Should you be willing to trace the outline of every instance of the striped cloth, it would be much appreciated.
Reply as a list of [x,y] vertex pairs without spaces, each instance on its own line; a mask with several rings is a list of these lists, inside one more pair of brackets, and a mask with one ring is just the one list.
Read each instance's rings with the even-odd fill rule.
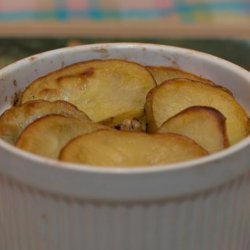
[[171,17],[176,17],[185,23],[192,23],[204,21],[208,22],[217,20],[221,21],[225,20],[234,22],[241,21],[250,21],[250,0],[164,0],[0,0],[0,21],[40,20],[57,20],[62,21],[82,19],[93,20],[110,20],[147,19],[153,19]]

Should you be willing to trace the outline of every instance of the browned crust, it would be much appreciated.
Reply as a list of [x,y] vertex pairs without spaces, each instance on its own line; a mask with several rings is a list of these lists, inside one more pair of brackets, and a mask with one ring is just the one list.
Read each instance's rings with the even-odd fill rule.
[[211,85],[209,82],[196,80],[192,79],[184,78],[175,78],[177,79],[172,79],[164,81],[160,86],[167,84],[170,84],[176,81],[181,82],[179,83],[184,82],[186,83],[189,82],[200,84],[201,84],[211,87],[217,88],[220,89],[225,92],[229,94],[233,97],[234,97],[232,92],[226,88],[220,85],[215,84]]
[[224,140],[223,142],[224,148],[229,147],[229,142],[227,137],[226,128],[226,117],[218,110],[212,107],[206,106],[192,106],[183,110],[166,120],[161,126],[163,126],[170,121],[176,117],[183,114],[189,113],[198,112],[201,110],[214,115],[216,117],[217,125],[220,131],[222,131]]
[[80,121],[80,120],[74,117],[69,117],[59,114],[48,114],[50,115],[46,115],[41,117],[37,119],[33,122],[28,125],[22,132],[19,136],[16,142],[16,146],[18,146],[19,142],[22,138],[24,134],[26,134],[30,129],[32,127],[37,123],[41,122],[40,121],[45,119],[49,117],[62,117],[72,119],[79,121]]
[[[30,88],[39,81],[43,80],[44,79],[67,69],[69,69],[72,67],[78,66],[85,65],[89,63],[96,62],[102,62],[104,63],[109,61],[114,62],[124,62],[137,65],[145,69],[146,73],[147,71],[148,73],[152,79],[152,81],[156,87],[157,84],[153,76],[149,70],[144,66],[143,65],[136,62],[120,59],[106,59],[104,60],[94,59],[92,60],[91,60],[75,63],[53,71],[43,76],[38,78],[32,82],[27,86],[19,97],[18,99],[18,103],[22,104],[23,102],[23,94]],[[85,71],[81,73],[86,77],[86,74],[84,74],[86,70],[83,70]],[[93,75],[93,72],[92,73]],[[89,74],[88,75],[89,77]]]
[[[164,88],[165,85],[174,84],[178,81],[178,83],[191,83],[189,82],[200,84],[214,88],[220,89],[233,97],[234,97],[232,93],[227,89],[221,86],[217,85],[214,86],[208,83],[196,80],[194,80],[183,78],[174,78],[176,79],[172,79],[164,81],[162,84],[158,85],[150,90],[147,95],[146,97],[146,101],[145,106],[146,114],[147,114],[149,110],[153,116],[152,104],[151,106],[151,104],[154,97],[154,93],[160,89],[160,88]],[[146,121],[150,124],[151,124],[148,128],[147,130],[149,133],[152,132],[156,131],[157,127],[153,124],[156,123],[153,121],[153,123],[150,121],[152,121],[151,119]],[[148,115],[146,115],[147,117],[148,119]],[[154,118],[152,119],[154,120]]]
[[[7,115],[7,118],[12,111],[12,109],[16,109],[17,110],[22,107],[26,107],[26,106],[30,108],[36,107],[36,106],[45,102],[46,103],[63,103],[69,106],[70,106],[77,111],[81,112],[82,113],[87,117],[85,118],[90,120],[90,118],[84,112],[80,110],[73,104],[63,100],[58,100],[51,102],[52,101],[42,100],[31,100],[33,101],[28,101],[24,103],[19,106],[14,106],[6,110],[2,113],[0,117],[0,122],[2,118],[3,120]],[[51,114],[52,116],[52,113]]]
[[111,131],[118,134],[126,137],[127,135],[125,134],[129,134],[134,136],[139,135],[154,137],[158,137],[161,138],[165,136],[167,137],[171,136],[172,137],[179,138],[195,145],[200,148],[203,153],[204,156],[209,154],[209,152],[193,140],[185,136],[173,133],[157,134],[149,134],[142,132],[121,131],[109,130],[105,129],[101,129],[90,133],[78,136],[69,141],[61,150],[59,155],[58,159],[61,160],[63,154],[66,147],[77,140],[81,140],[80,139],[90,135],[91,134],[97,134],[104,131]]
[[156,69],[158,69],[164,71],[169,71],[181,73],[183,73],[187,76],[184,78],[188,78],[188,76],[192,77],[192,79],[195,78],[198,80],[203,81],[211,85],[217,86],[216,85],[213,81],[210,80],[197,75],[180,69],[172,67],[162,66],[147,66],[145,67],[149,69],[149,71]]

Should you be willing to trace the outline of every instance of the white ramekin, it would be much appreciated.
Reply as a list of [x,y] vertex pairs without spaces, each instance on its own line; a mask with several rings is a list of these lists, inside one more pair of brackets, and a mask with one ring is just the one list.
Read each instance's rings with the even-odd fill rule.
[[[223,151],[201,159],[167,166],[163,165],[151,168],[121,169],[102,168],[62,163],[32,155],[0,141],[0,250],[7,250],[205,250],[249,250],[248,241],[250,235],[250,137]],[[20,61],[0,70],[0,107],[2,111],[11,105],[14,97],[36,78],[67,65],[85,60],[115,58],[131,60],[147,65],[162,65],[178,67],[210,79],[230,89],[249,113],[250,109],[250,73],[234,64],[210,55],[187,49],[152,44],[118,43],[116,44],[99,44],[60,49],[36,55]]]

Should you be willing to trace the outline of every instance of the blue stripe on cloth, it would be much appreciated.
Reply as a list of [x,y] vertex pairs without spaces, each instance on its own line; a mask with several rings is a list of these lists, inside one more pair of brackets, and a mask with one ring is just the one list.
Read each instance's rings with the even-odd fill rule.
[[148,10],[139,10],[103,11],[97,8],[93,8],[87,10],[69,11],[65,9],[61,9],[48,11],[32,12],[28,11],[14,12],[4,12],[4,13],[0,11],[0,21],[33,20],[43,20],[49,17],[49,19],[61,20],[63,21],[74,18],[79,19],[83,18],[95,20],[114,19],[150,19],[169,15],[175,13],[174,8],[170,9]]
[[208,11],[215,12],[222,12],[226,11],[237,12],[249,12],[250,10],[250,2],[242,3],[232,3],[234,2],[229,3],[225,3],[221,2],[222,3],[216,2],[218,3],[200,3],[191,5],[187,4],[180,4],[176,6],[177,12],[182,13],[201,11],[210,10]]
[[11,12],[0,12],[0,21],[37,20],[44,20],[48,19],[53,20],[66,21],[70,19],[88,19],[93,20],[116,19],[152,19],[167,16],[174,14],[179,14],[180,16],[188,14],[192,15],[193,12],[201,12],[208,11],[212,13],[229,11],[233,13],[240,13],[245,14],[250,13],[250,3],[203,3],[191,5],[181,3],[171,8],[160,9],[144,10],[128,10],[104,11],[98,8],[93,8],[85,10],[70,11],[65,8],[64,9],[61,5],[58,9],[49,11],[37,11],[33,12],[29,11]]

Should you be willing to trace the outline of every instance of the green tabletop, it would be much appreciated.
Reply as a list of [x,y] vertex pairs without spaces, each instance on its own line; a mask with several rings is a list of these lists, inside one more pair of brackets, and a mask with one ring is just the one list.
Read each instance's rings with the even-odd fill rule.
[[0,39],[0,68],[5,66],[15,61],[28,56],[42,52],[71,45],[84,44],[98,43],[107,42],[144,42],[161,44],[170,45],[188,48],[197,50],[209,53],[225,59],[230,61],[243,67],[250,70],[250,40],[240,40],[206,39],[136,39],[100,39],[88,38],[84,39],[80,38],[60,39],[46,39],[44,38],[40,39],[36,38],[32,39],[9,39]]

